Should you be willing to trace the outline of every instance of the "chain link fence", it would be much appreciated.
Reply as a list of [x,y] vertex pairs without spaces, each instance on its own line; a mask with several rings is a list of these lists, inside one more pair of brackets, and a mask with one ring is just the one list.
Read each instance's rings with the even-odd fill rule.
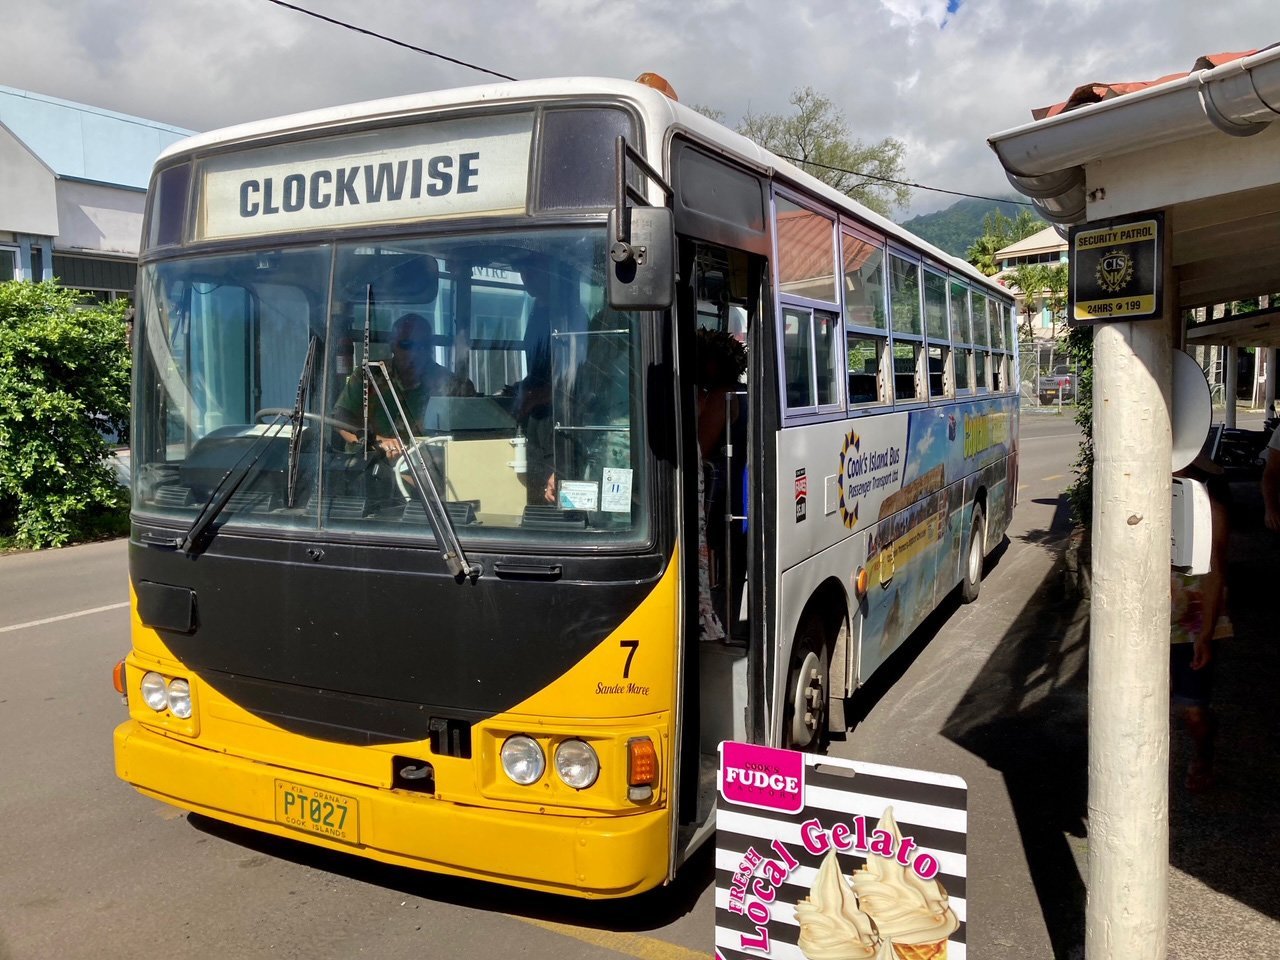
[[1075,405],[1078,380],[1076,368],[1067,353],[1063,342],[1020,343],[1020,384],[1021,402],[1024,408],[1059,408]]

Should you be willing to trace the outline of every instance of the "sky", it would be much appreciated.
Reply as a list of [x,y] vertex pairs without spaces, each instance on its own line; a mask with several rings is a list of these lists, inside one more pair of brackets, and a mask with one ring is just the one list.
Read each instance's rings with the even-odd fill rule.
[[[839,106],[853,136],[867,143],[894,136],[905,143],[905,179],[958,191],[1007,197],[1013,193],[985,139],[1031,120],[1031,109],[1064,100],[1080,83],[1146,80],[1190,68],[1200,54],[1260,48],[1280,40],[1280,7],[1275,0],[875,0],[648,0],[642,3],[565,0],[293,0],[299,6],[519,79],[578,75],[632,79],[645,70],[666,76],[683,102],[721,109],[730,125],[747,113],[786,113],[791,91],[809,85]],[[0,0],[4,39],[0,84],[202,131],[245,121],[395,95],[493,82],[493,77],[329,24],[263,0]],[[915,189],[908,205],[893,212],[896,220],[946,207],[957,198]]]

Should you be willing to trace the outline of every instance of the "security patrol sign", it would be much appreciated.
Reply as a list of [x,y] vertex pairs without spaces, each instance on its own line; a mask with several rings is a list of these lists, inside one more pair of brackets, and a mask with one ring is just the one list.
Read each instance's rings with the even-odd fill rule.
[[1136,216],[1086,224],[1071,228],[1070,236],[1070,318],[1073,323],[1085,325],[1109,321],[1127,321],[1157,318],[1162,312],[1162,278],[1161,255],[1165,220],[1161,211]]

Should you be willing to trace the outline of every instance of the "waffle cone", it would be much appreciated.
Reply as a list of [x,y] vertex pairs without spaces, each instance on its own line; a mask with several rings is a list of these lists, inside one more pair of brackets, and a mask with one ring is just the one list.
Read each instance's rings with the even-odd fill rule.
[[899,960],[946,960],[947,952],[947,939],[934,942],[913,944],[893,943],[894,956]]

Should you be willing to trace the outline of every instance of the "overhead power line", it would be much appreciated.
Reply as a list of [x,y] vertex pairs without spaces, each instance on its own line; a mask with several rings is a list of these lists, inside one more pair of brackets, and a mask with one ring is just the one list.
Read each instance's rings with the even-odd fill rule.
[[[391,43],[400,47],[506,80],[515,81],[515,77],[430,50],[305,8],[283,0],[266,0],[276,5],[352,31]],[[797,164],[806,164],[871,180],[956,196],[1029,206],[1034,206],[1030,202],[979,195],[890,178],[798,158],[780,155],[784,159]]]
[[346,29],[382,40],[407,49],[506,80],[516,80],[514,77],[396,39],[392,37],[336,19],[282,0],[267,0],[271,3]]
[[812,166],[853,175],[867,179],[962,197],[1017,204],[1027,206],[1033,206],[1032,202],[1013,199],[992,197],[935,187],[909,181],[905,181],[876,175],[841,167],[830,165],[811,160],[805,160],[780,154],[781,158],[798,165],[806,164]]

